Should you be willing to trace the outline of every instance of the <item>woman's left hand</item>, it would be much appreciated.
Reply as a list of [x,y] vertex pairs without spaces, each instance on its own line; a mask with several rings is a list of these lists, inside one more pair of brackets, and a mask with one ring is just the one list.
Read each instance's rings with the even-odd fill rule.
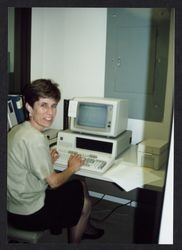
[[55,149],[57,148],[54,148],[50,150],[50,154],[52,161],[53,164],[59,157],[59,154],[57,150]]

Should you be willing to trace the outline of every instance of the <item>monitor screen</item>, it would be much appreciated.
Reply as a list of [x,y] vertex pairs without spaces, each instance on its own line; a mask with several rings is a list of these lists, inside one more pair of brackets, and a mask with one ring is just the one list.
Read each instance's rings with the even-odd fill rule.
[[77,123],[78,125],[83,126],[99,128],[105,128],[107,121],[107,105],[101,104],[94,104],[84,103],[80,103],[79,108],[79,113]]
[[70,130],[81,133],[98,135],[101,136],[106,136],[115,137],[117,136],[126,130],[128,118],[128,101],[125,99],[110,98],[100,97],[76,97],[69,101],[69,108],[68,115],[70,118]]

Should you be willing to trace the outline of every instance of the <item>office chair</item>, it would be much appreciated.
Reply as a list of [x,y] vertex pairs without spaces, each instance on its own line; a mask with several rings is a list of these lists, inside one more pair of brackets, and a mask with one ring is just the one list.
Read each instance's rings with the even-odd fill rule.
[[9,224],[8,223],[8,228],[7,232],[8,240],[9,243],[32,243],[34,244],[38,242],[38,241],[41,237],[45,231],[29,231],[18,229]]

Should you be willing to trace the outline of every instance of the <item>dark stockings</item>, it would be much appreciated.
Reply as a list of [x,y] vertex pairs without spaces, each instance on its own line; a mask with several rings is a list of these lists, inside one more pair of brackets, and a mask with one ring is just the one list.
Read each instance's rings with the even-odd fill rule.
[[84,190],[84,203],[82,211],[81,216],[77,224],[71,228],[69,230],[69,234],[68,239],[69,237],[69,243],[79,243],[81,241],[83,233],[84,233],[86,229],[88,224],[88,220],[91,212],[91,201],[89,197],[88,191],[85,183],[83,182],[82,182]]

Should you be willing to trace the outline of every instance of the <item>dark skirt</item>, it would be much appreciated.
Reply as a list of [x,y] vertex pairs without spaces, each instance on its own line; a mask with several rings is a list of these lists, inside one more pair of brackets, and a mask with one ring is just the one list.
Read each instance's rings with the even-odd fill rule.
[[40,230],[49,229],[53,231],[61,231],[62,228],[67,227],[71,227],[77,224],[81,215],[84,200],[84,196],[82,183],[78,180],[72,180],[59,187],[55,189],[47,189],[46,192],[45,204],[43,208],[36,212],[30,215],[19,215],[8,212],[8,222],[20,229],[31,230]]

